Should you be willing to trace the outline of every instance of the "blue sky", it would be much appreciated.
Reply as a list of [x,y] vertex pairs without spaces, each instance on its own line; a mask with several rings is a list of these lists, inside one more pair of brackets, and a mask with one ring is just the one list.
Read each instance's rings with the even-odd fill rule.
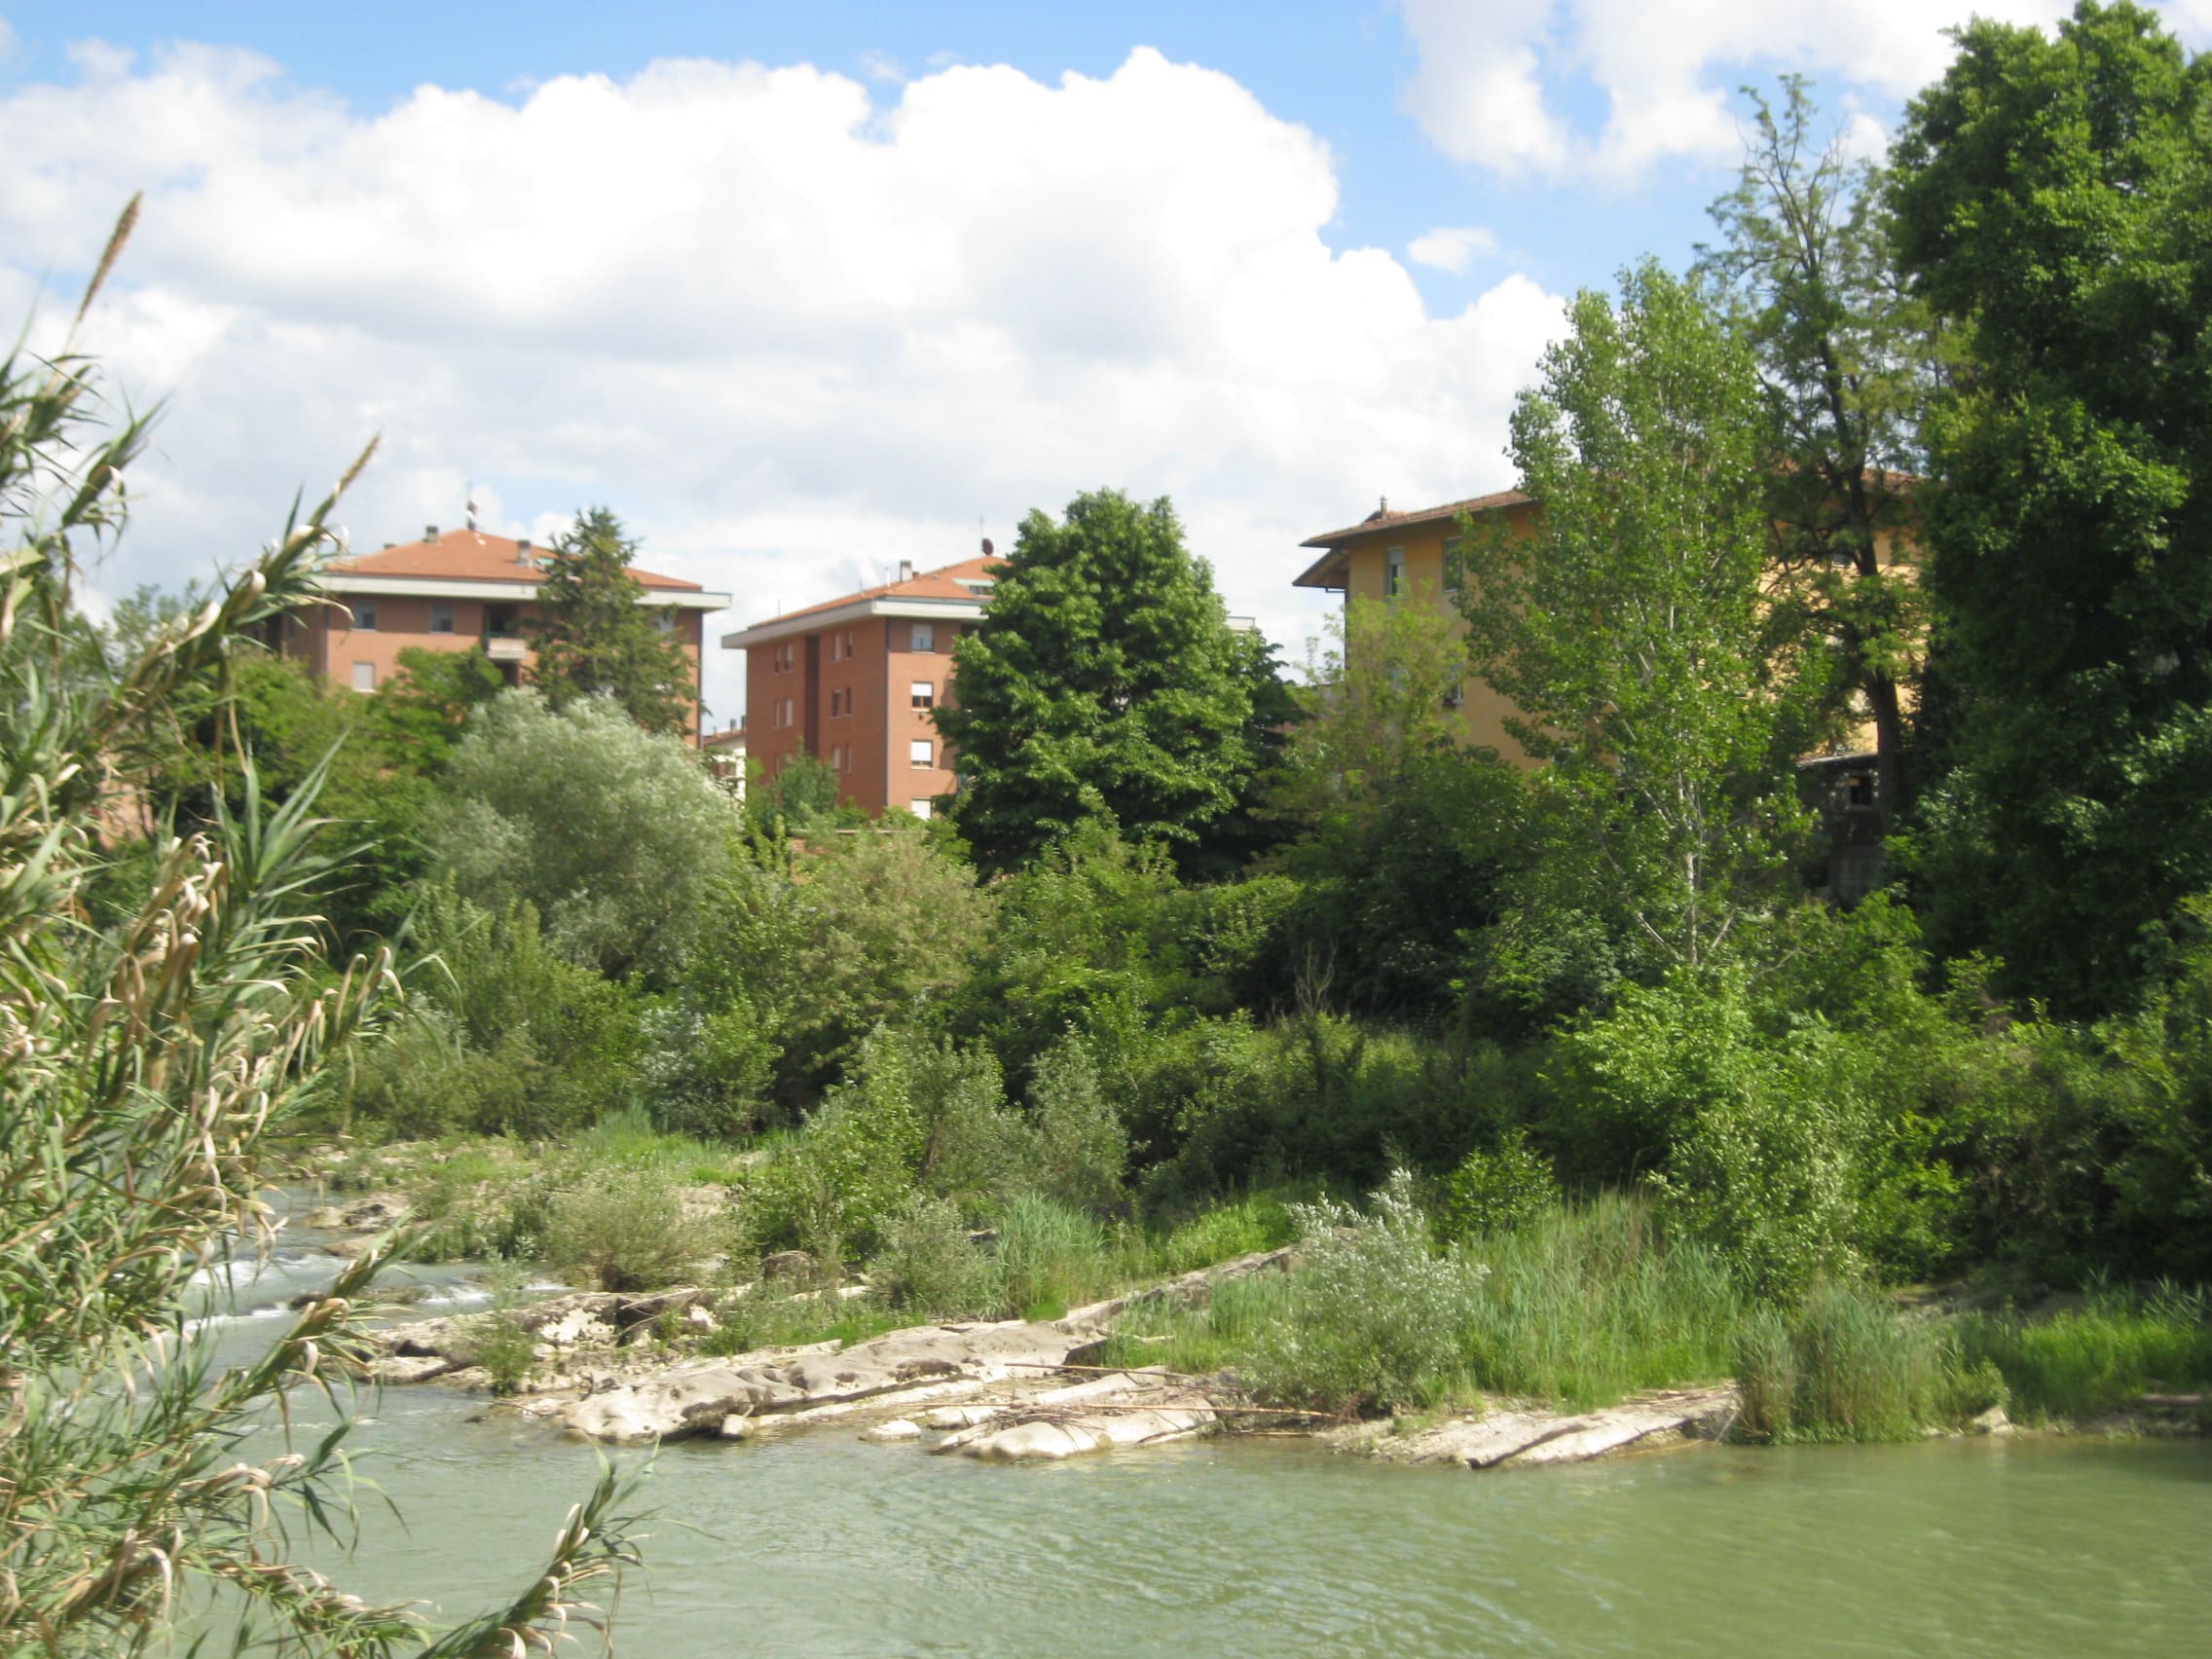
[[[927,569],[1100,484],[1173,498],[1230,601],[1299,659],[1321,604],[1289,588],[1304,537],[1392,501],[1420,505],[1509,484],[1504,422],[1570,295],[1645,253],[1685,261],[1741,149],[1741,86],[1796,67],[1814,77],[1835,131],[1871,153],[1908,93],[1940,72],[1963,0],[1286,0],[1261,5],[424,5],[0,4],[0,310],[54,320],[129,193],[148,193],[141,233],[87,337],[131,400],[170,399],[130,535],[98,574],[107,592],[206,572],[260,541],[298,487],[319,488],[373,431],[385,445],[346,514],[366,545],[456,522],[471,483],[490,528],[550,535],[579,504],[608,501],[645,538],[644,562],[736,595],[718,631],[846,590],[908,557]],[[742,706],[739,661],[711,652],[709,697],[722,716]],[[1982,10],[2046,24],[2057,0],[1987,0]],[[2167,16],[2194,43],[2212,0],[2173,0]]]

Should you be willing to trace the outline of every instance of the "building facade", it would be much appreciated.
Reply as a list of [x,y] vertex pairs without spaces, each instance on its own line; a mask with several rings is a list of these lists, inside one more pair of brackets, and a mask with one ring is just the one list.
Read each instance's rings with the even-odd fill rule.
[[836,774],[841,799],[871,813],[899,810],[929,818],[936,802],[957,787],[951,758],[935,725],[935,711],[950,699],[953,645],[979,619],[988,601],[994,563],[987,542],[983,556],[919,575],[903,564],[896,581],[767,620],[722,637],[722,647],[747,651],[747,745],[759,778],[772,779],[801,754],[815,756]]
[[[531,543],[466,529],[444,532],[431,525],[424,539],[332,562],[324,571],[323,588],[339,605],[313,608],[274,625],[279,636],[270,642],[331,683],[372,693],[399,672],[399,652],[409,646],[443,651],[481,651],[510,683],[518,683],[534,659],[521,626],[535,617],[539,577],[553,554]],[[700,585],[633,567],[631,573],[645,590],[641,603],[653,608],[657,621],[679,639],[692,667],[689,731],[698,731],[700,660],[704,614],[728,607],[730,595],[706,591]]]

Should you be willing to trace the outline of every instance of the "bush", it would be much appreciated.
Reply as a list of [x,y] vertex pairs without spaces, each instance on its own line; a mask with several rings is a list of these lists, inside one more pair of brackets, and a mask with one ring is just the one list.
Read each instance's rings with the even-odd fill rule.
[[883,1248],[869,1265],[873,1286],[892,1309],[938,1318],[986,1317],[995,1312],[1005,1298],[999,1266],[971,1236],[960,1208],[949,1200],[915,1195],[885,1224]]
[[1161,1249],[1162,1269],[1171,1275],[1188,1272],[1243,1255],[1277,1248],[1296,1236],[1296,1224],[1286,1204],[1272,1196],[1260,1193],[1223,1203],[1174,1229]]
[[712,1248],[703,1229],[685,1214],[678,1184],[659,1169],[594,1170],[589,1184],[558,1192],[551,1200],[544,1248],[547,1259],[563,1271],[584,1272],[605,1292],[663,1289],[683,1282]]
[[1495,1149],[1475,1148],[1444,1181],[1439,1220],[1444,1238],[1452,1240],[1511,1232],[1558,1207],[1560,1193],[1548,1160],[1529,1146],[1524,1132],[1515,1129],[1503,1137]]
[[1096,1061],[1087,1041],[1073,1032],[1040,1059],[1028,1092],[1034,1116],[1037,1174],[1044,1192],[1060,1202],[1090,1210],[1105,1210],[1124,1197],[1123,1179],[1128,1157],[1127,1134],[1103,1087]]
[[425,838],[463,895],[498,912],[527,900],[543,919],[547,939],[570,960],[620,978],[638,971],[656,978],[674,975],[710,911],[707,901],[733,862],[738,824],[735,806],[709,779],[694,753],[676,737],[647,735],[608,699],[579,698],[554,714],[534,690],[509,690],[474,714],[449,764],[440,801],[429,816]]
[[1263,1333],[1246,1374],[1251,1386],[1268,1398],[1328,1411],[1411,1408],[1425,1403],[1445,1386],[1458,1357],[1456,1333],[1487,1271],[1454,1252],[1437,1255],[1429,1243],[1429,1224],[1413,1198],[1413,1178],[1400,1169],[1374,1196],[1368,1216],[1329,1200],[1295,1207],[1305,1253],[1290,1281],[1291,1313]]

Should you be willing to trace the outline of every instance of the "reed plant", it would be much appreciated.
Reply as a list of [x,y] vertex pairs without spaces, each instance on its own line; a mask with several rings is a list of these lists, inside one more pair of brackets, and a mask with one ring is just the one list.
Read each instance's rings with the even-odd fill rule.
[[[203,824],[124,861],[107,854],[134,760],[168,745],[180,709],[222,712],[231,661],[313,602],[328,516],[354,470],[195,613],[159,627],[118,664],[88,654],[75,599],[80,557],[123,528],[125,476],[147,439],[142,418],[99,430],[95,366],[67,343],[55,356],[0,355],[0,1653],[108,1655],[145,1650],[196,1620],[192,1650],[485,1659],[549,1643],[556,1627],[599,1619],[579,1592],[628,1561],[611,1473],[571,1513],[545,1569],[503,1606],[435,1639],[406,1604],[369,1604],[289,1559],[287,1527],[331,1530],[344,1517],[340,1364],[362,1350],[354,1325],[386,1251],[375,1247],[340,1272],[251,1364],[220,1372],[187,1327],[233,1256],[271,1234],[263,1191],[274,1133],[329,1088],[343,1045],[376,1019],[394,987],[387,956],[329,964],[314,896],[336,871],[313,810],[327,762],[279,804],[265,797],[250,757],[232,749]],[[341,1427],[295,1445],[290,1401],[313,1394]],[[135,200],[109,242],[75,320],[80,325],[129,235]],[[246,1455],[244,1440],[275,1420],[284,1450]],[[87,888],[106,868],[97,921]]]
[[2013,1311],[1965,1314],[1958,1321],[1959,1342],[1968,1362],[1992,1366],[2002,1375],[2016,1410],[2030,1418],[2083,1420],[2120,1410],[2146,1392],[2202,1390],[2212,1385],[2212,1295],[2164,1285],[2145,1295],[2099,1284],[2090,1291],[2082,1306],[2032,1319]]

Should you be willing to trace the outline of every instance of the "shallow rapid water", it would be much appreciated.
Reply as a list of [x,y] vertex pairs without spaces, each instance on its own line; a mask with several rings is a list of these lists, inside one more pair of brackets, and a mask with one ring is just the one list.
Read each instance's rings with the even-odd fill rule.
[[[1283,1440],[1214,1440],[1043,1467],[990,1467],[829,1431],[774,1442],[664,1448],[645,1491],[649,1576],[624,1594],[617,1626],[622,1653],[663,1659],[730,1655],[1267,1655],[2163,1654],[2204,1652],[2212,1618],[2212,1444],[2015,1439],[1891,1448],[1700,1449],[1567,1469],[1487,1474],[1377,1465]],[[362,1544],[352,1563],[324,1562],[348,1588],[373,1596],[424,1596],[455,1619],[521,1584],[598,1468],[594,1450],[484,1411],[484,1401],[428,1385],[366,1400],[355,1452],[408,1523],[365,1506]],[[313,1276],[311,1249],[280,1279]]]

